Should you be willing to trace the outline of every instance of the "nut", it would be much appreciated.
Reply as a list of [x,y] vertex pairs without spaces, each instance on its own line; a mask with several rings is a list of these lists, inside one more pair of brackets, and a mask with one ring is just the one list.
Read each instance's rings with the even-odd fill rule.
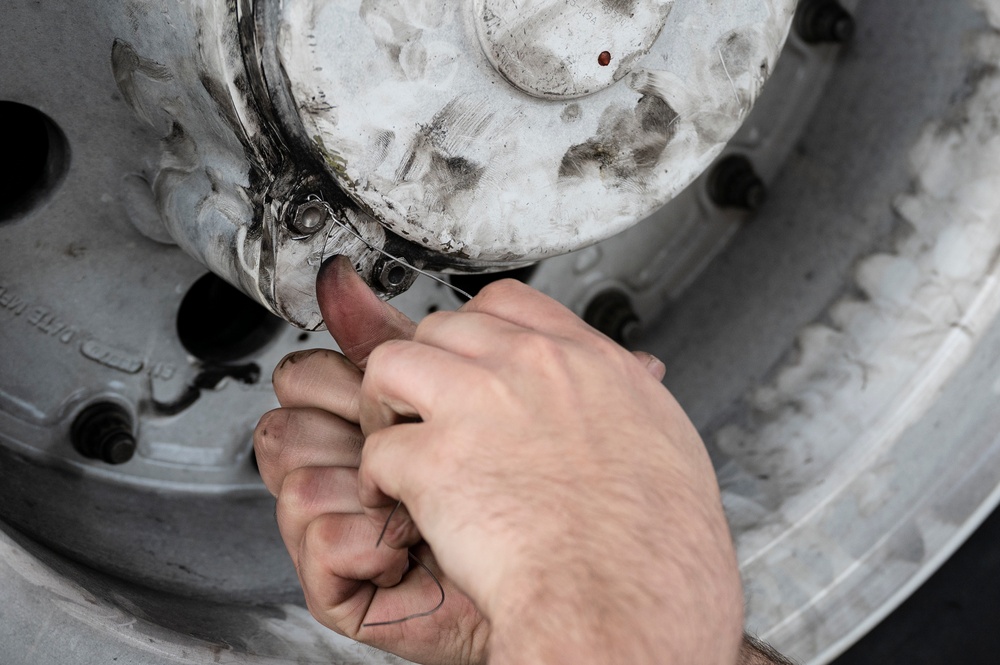
[[294,231],[302,234],[311,235],[325,226],[329,215],[327,207],[323,203],[317,202],[309,202],[299,206],[289,224],[290,228]]

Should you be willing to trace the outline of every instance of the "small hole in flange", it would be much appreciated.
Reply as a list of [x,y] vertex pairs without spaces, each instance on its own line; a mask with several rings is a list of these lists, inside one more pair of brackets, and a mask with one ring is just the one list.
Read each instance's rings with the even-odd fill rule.
[[598,59],[598,64],[603,67],[604,66],[608,66],[610,63],[612,58],[611,53],[607,51],[604,51],[599,54]]
[[202,277],[192,285],[183,299],[177,315],[177,331],[181,342],[187,351],[205,363],[227,363],[249,355],[261,349],[274,338],[282,326],[282,321],[256,302],[212,273]]
[[0,101],[0,145],[6,146],[0,153],[0,222],[20,217],[45,200],[62,180],[68,165],[68,146],[65,136],[50,118],[34,108],[14,102]]
[[309,333],[303,332],[298,335],[297,340],[302,343],[303,343],[309,340]]

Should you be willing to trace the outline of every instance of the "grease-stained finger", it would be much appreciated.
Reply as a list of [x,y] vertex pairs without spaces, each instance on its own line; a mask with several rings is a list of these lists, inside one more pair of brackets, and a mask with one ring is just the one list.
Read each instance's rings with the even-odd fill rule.
[[410,339],[416,327],[415,323],[389,304],[379,299],[370,288],[356,273],[349,259],[340,255],[328,260],[321,268],[317,277],[317,297],[321,312],[328,329],[348,359],[358,367],[364,369],[371,351],[384,342],[395,339]]
[[331,412],[351,422],[358,422],[360,388],[362,372],[343,355],[328,349],[312,349],[289,354],[280,362],[274,371],[272,381],[279,403],[285,407],[313,407]]
[[298,549],[296,565],[309,610],[326,625],[350,636],[357,636],[378,587],[391,587],[400,583],[409,566],[407,551],[374,546],[379,533],[364,515],[324,514],[311,521],[303,533]]
[[299,467],[334,466],[355,467],[359,465],[364,439],[359,426],[324,410],[313,408],[281,408],[265,413],[258,423],[253,435],[254,445],[261,477],[271,494],[277,496],[283,479],[289,472]]
[[345,467],[301,467],[286,475],[277,499],[276,513],[279,529],[293,560],[297,558],[297,550],[308,524],[321,515],[330,513],[347,514],[362,514],[363,510],[358,497],[358,473],[356,469]]

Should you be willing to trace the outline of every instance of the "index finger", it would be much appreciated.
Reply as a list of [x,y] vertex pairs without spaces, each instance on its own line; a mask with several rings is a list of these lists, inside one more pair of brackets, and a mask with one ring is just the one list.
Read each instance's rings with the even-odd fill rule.
[[337,256],[326,261],[320,269],[317,278],[317,296],[319,307],[329,331],[347,358],[360,369],[364,369],[371,351],[386,341],[399,339],[408,340],[412,338],[417,325],[405,315],[387,303],[382,301],[360,277],[347,257]]

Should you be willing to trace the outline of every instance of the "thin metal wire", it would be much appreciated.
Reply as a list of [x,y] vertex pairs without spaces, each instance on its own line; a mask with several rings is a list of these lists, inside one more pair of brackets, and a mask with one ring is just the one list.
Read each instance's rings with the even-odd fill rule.
[[361,241],[370,249],[379,253],[413,271],[443,285],[462,296],[467,300],[472,300],[473,296],[462,289],[435,275],[414,266],[404,259],[393,255],[374,245],[357,231],[348,223],[339,218],[328,204],[316,195],[310,195],[306,200],[322,203],[327,209],[330,218],[339,226]]
[[377,541],[375,547],[378,548],[382,541],[392,518],[401,506],[402,502],[400,499],[391,511],[384,524]]
[[[379,622],[371,622],[363,623],[361,627],[374,627],[392,625],[402,623],[414,619],[429,616],[438,611],[444,604],[446,595],[443,586],[438,578],[429,567],[420,560],[412,551],[408,551],[408,556],[428,574],[437,586],[440,593],[440,599],[436,606],[429,610],[422,612],[413,614],[397,619]],[[401,499],[393,508],[385,522],[379,536],[376,544],[376,548],[381,544],[392,518],[398,510],[402,504]]]

